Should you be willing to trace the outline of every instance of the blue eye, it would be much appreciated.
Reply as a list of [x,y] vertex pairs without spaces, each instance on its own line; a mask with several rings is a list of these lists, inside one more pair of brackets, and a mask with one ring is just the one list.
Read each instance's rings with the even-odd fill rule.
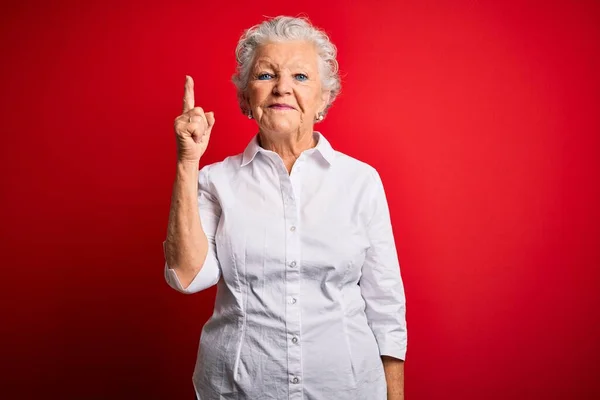
[[272,78],[272,75],[268,73],[261,73],[263,74],[259,74],[257,78],[260,80],[266,80]]
[[304,74],[297,74],[296,73],[295,78],[300,81],[304,81],[308,80],[308,77]]

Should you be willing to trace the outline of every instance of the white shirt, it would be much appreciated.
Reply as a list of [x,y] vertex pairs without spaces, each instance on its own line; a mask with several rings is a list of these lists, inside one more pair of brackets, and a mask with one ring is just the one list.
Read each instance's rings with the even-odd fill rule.
[[204,167],[199,172],[199,211],[203,228],[209,240],[209,252],[203,267],[188,287],[183,290],[174,270],[165,265],[165,277],[170,286],[183,293],[195,293],[217,284],[214,313],[203,327],[193,379],[198,398],[202,400],[234,399],[239,400],[386,400],[387,388],[380,354],[404,359],[407,346],[404,292],[385,193],[379,174],[372,166],[334,150],[322,134],[315,132],[317,147],[301,152],[289,175],[279,154],[260,148],[255,135],[243,153]]

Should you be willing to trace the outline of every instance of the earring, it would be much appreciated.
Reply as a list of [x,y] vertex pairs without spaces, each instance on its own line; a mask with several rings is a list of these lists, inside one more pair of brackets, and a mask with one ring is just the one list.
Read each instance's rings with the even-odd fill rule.
[[323,112],[320,112],[317,114],[316,121],[322,121],[324,117],[324,116]]
[[248,119],[252,119],[252,112],[249,110],[247,115]]

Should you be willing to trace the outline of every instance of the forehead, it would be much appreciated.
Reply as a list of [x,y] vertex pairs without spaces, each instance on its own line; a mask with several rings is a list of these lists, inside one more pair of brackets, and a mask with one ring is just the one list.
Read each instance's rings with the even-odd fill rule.
[[306,41],[287,41],[283,42],[270,42],[258,47],[256,51],[254,65],[255,67],[264,66],[270,66],[278,68],[286,68],[299,67],[316,69],[318,62],[318,55],[314,44]]

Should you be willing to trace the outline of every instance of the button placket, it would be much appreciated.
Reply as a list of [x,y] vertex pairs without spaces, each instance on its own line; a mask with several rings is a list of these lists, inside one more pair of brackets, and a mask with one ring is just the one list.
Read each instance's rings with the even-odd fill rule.
[[282,198],[284,206],[284,214],[286,229],[286,247],[285,251],[286,267],[285,275],[286,293],[290,298],[290,303],[286,308],[286,320],[287,334],[290,341],[287,348],[288,354],[288,373],[290,378],[289,399],[299,400],[303,399],[302,386],[298,384],[302,375],[302,354],[298,336],[301,331],[300,310],[298,306],[298,301],[300,286],[300,250],[298,201],[290,175],[280,175],[281,181]]

